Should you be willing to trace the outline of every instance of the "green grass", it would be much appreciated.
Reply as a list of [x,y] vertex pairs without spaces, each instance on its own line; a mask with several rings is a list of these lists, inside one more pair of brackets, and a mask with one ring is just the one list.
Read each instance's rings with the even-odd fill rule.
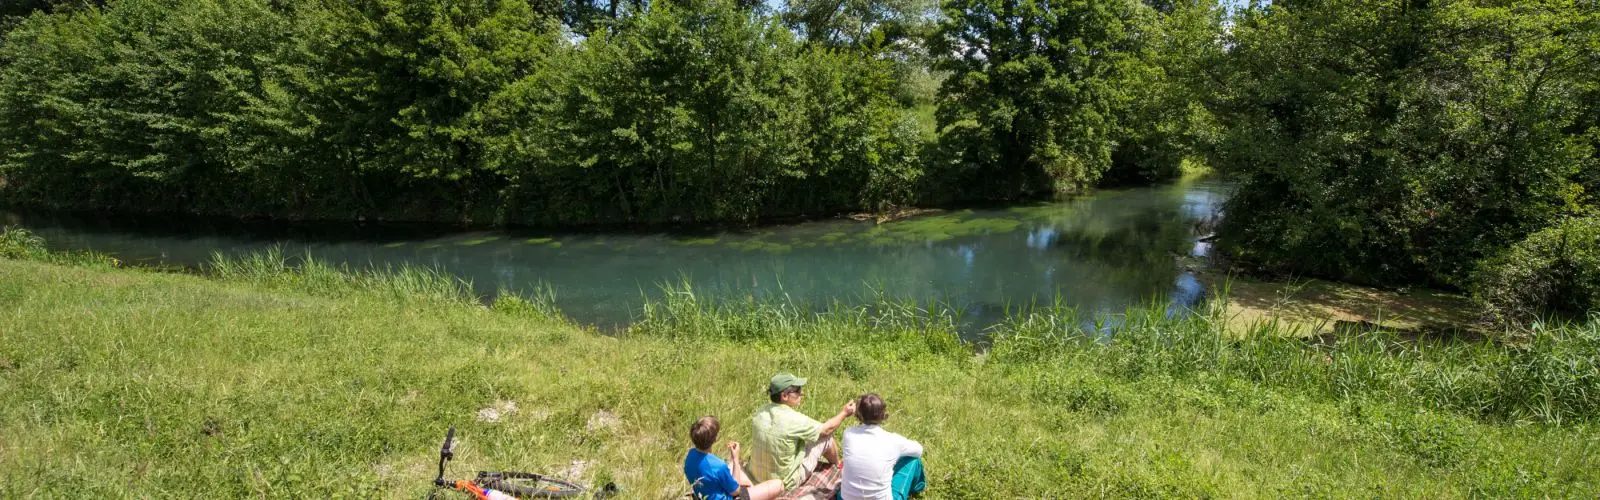
[[[353,273],[262,257],[213,265],[210,277],[0,258],[0,497],[419,497],[426,494],[443,429],[458,427],[457,476],[479,468],[540,470],[590,483],[616,481],[630,498],[667,498],[687,492],[680,469],[688,425],[702,413],[722,416],[726,438],[748,440],[747,414],[765,400],[762,389],[770,374],[785,369],[812,379],[803,411],[822,418],[858,392],[877,391],[890,402],[890,428],[926,444],[931,498],[1123,496],[1389,496],[1422,497],[1519,496],[1596,497],[1600,451],[1595,418],[1597,324],[1540,327],[1516,344],[1418,344],[1369,333],[1324,348],[1273,334],[1270,322],[1244,338],[1222,335],[1211,314],[1176,320],[1143,310],[1106,322],[1113,341],[1097,340],[1066,307],[1017,311],[987,352],[975,353],[954,342],[953,313],[935,305],[886,301],[871,307],[807,310],[778,302],[710,301],[681,285],[645,313],[641,324],[616,338],[565,323],[549,305],[552,291],[482,305],[453,280],[425,272]],[[508,407],[517,408],[493,422],[480,420],[480,409]]]

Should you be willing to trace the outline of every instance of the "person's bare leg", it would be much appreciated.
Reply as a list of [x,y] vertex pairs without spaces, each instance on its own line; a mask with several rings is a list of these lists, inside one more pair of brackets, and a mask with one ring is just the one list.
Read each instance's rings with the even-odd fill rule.
[[776,500],[784,491],[783,484],[781,480],[774,479],[748,487],[751,500]]
[[[733,469],[736,481],[739,485],[749,487],[753,485],[752,481],[742,467],[738,467]],[[779,481],[779,482],[781,486],[781,481]]]
[[823,452],[823,458],[829,463],[836,467],[843,463],[840,461],[838,449],[831,436],[827,438]]

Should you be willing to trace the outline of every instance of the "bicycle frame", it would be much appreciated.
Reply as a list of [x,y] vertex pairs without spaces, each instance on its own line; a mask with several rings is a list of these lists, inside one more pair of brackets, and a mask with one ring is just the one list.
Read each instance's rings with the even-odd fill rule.
[[449,488],[470,493],[478,500],[490,500],[488,493],[481,487],[468,480],[449,481],[444,478],[446,464],[453,459],[453,443],[454,427],[450,427],[440,451],[440,459],[438,465],[438,474],[434,481],[435,486]]
[[[437,476],[433,481],[436,493],[441,489],[450,489],[468,493],[478,500],[510,500],[520,498],[575,498],[581,495],[591,495],[595,498],[604,498],[617,492],[616,485],[609,483],[593,493],[586,493],[587,488],[565,481],[534,473],[520,472],[478,472],[476,478],[468,480],[451,480],[445,478],[445,468],[454,457],[454,427],[450,427],[441,448]],[[531,485],[517,484],[517,481],[534,481]]]

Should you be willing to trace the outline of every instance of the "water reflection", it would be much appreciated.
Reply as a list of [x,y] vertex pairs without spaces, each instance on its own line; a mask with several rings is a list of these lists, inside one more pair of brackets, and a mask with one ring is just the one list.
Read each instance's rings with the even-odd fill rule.
[[288,255],[308,253],[319,259],[359,267],[405,264],[434,266],[469,279],[486,295],[501,288],[529,292],[541,282],[555,286],[562,311],[575,319],[610,329],[627,323],[637,314],[644,298],[658,294],[660,284],[691,280],[698,292],[819,304],[866,300],[869,289],[894,297],[944,300],[966,313],[966,329],[976,332],[1001,317],[1006,309],[1059,297],[1086,312],[1119,310],[1143,302],[1162,299],[1179,308],[1200,300],[1204,290],[1176,259],[1206,251],[1195,235],[1196,228],[1217,213],[1225,193],[1221,184],[1195,184],[1106,192],[1068,202],[989,210],[960,210],[881,225],[843,221],[827,221],[706,235],[642,234],[551,234],[493,231],[433,234],[425,229],[333,226],[329,232],[298,227],[263,229],[141,223],[132,227],[94,219],[10,214],[5,218],[39,233],[56,249],[91,249],[115,255],[125,261],[193,266],[208,260],[213,252],[234,256],[280,245]]

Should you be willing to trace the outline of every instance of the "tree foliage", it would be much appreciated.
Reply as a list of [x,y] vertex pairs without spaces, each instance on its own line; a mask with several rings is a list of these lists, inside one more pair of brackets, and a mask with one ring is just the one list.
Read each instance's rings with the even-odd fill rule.
[[940,90],[938,118],[945,164],[939,167],[940,180],[966,187],[960,197],[1014,199],[1046,192],[1071,192],[1092,186],[1111,165],[1119,116],[1132,98],[1126,84],[1144,70],[1140,57],[1148,43],[1143,35],[1153,11],[1136,1],[980,0],[951,0],[944,5],[945,18],[932,44],[933,52],[942,55],[934,67],[951,73]]
[[934,0],[787,0],[781,17],[784,23],[809,42],[826,46],[876,49],[899,44],[910,45],[919,44],[933,26],[932,15],[939,7]]
[[820,48],[806,49],[776,23],[752,15],[730,2],[712,0],[699,4],[659,4],[647,13],[624,20],[616,34],[595,36],[552,61],[546,70],[519,81],[495,98],[495,118],[505,129],[495,137],[493,167],[515,181],[521,212],[558,214],[561,222],[592,220],[661,220],[672,217],[700,220],[748,220],[762,214],[822,213],[859,207],[876,208],[909,202],[909,188],[920,171],[914,129],[889,97],[893,84],[887,64]]
[[1494,3],[1457,0],[1378,0],[1358,2],[1279,2],[1238,19],[1230,43],[1230,71],[1221,87],[1227,93],[1217,111],[1229,132],[1215,163],[1242,181],[1221,231],[1224,248],[1241,260],[1265,267],[1378,283],[1428,283],[1465,286],[1479,260],[1589,203],[1596,164],[1593,101],[1600,65],[1596,9],[1588,2],[1564,0]]
[[165,198],[176,204],[203,204],[231,196],[213,189],[231,173],[250,168],[247,161],[227,153],[240,144],[233,142],[259,81],[291,29],[287,17],[261,3],[223,1],[198,3],[178,10],[171,1],[122,1],[106,11],[90,10],[75,14],[32,17],[10,33],[0,56],[0,119],[11,126],[0,127],[0,170],[14,196],[56,203],[90,206],[125,205],[129,200]]
[[716,221],[880,208],[910,203],[921,167],[916,126],[894,96],[898,83],[894,63],[855,52],[802,44],[774,18],[725,1],[666,3],[616,20],[610,28],[579,39],[560,30],[561,6],[520,0],[411,1],[121,0],[105,9],[27,18],[0,50],[0,121],[0,177],[9,200],[72,207],[300,217],[354,218],[365,215],[404,219],[549,224],[685,220]]
[[1143,63],[1133,67],[1120,84],[1130,95],[1125,106],[1120,110],[1111,165],[1101,184],[1144,184],[1173,180],[1181,175],[1181,165],[1187,160],[1198,161],[1212,150],[1221,133],[1208,106],[1219,90],[1215,84],[1215,76],[1227,60],[1221,40],[1224,11],[1217,3],[1197,0],[1145,1],[1156,12],[1144,30],[1148,43],[1138,59]]

